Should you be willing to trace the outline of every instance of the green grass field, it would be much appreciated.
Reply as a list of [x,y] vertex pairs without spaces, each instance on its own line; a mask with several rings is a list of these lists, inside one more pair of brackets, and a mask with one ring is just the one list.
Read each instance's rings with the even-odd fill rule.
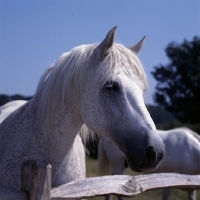
[[[160,190],[154,190],[156,191],[151,191],[145,192],[134,197],[134,200],[161,200],[161,195],[162,191]],[[92,177],[97,176],[97,160],[95,160],[91,158],[86,158],[86,176],[88,177]],[[187,192],[186,192],[179,190],[172,190],[170,196],[169,200],[187,200]],[[133,173],[130,169],[126,169],[125,172],[125,174],[130,175],[136,175],[136,173]],[[92,200],[102,200],[105,198],[103,197],[98,197],[94,198],[89,198]],[[197,195],[197,200],[200,200],[200,190],[198,190]],[[114,196],[113,200],[117,200],[116,196],[115,198]],[[124,198],[124,200],[129,199],[131,198]]]

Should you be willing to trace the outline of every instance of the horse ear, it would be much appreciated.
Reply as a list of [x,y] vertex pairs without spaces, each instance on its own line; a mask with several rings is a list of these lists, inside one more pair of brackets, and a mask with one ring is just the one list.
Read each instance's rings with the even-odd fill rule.
[[98,48],[99,48],[100,54],[100,55],[105,56],[107,56],[109,52],[109,51],[112,46],[114,42],[114,39],[117,26],[116,26],[112,28],[107,34],[105,38],[100,44]]
[[144,41],[146,37],[145,35],[138,43],[133,45],[129,47],[128,48],[135,52],[137,54],[138,54],[144,43]]

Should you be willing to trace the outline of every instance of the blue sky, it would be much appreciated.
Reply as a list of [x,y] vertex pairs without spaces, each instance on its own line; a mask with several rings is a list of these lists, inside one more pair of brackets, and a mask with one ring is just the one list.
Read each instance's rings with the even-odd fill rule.
[[147,103],[153,103],[151,96],[153,94],[156,82],[151,74],[153,67],[161,63],[164,64],[169,63],[164,50],[170,41],[181,43],[184,39],[191,40],[195,36],[200,34],[200,0],[22,0],[18,1],[14,0],[0,0],[0,94],[12,94],[33,95],[37,86],[38,81],[44,70],[51,64],[64,52],[66,52],[78,45],[101,42],[107,33],[112,27],[117,26],[116,38],[115,41],[128,46],[137,42],[145,35],[147,36],[144,46],[139,55],[149,80],[150,89],[146,99]]

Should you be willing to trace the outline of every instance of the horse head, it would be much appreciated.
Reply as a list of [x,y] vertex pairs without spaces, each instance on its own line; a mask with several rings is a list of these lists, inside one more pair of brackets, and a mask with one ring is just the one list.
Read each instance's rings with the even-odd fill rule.
[[127,48],[122,45],[114,43],[114,39],[116,28],[115,26],[114,28],[110,30],[105,38],[101,43],[96,45],[87,61],[87,75],[82,97],[81,112],[81,116],[83,121],[89,128],[107,139],[112,144],[122,151],[124,155],[125,155],[132,170],[137,171],[146,171],[155,169],[164,155],[164,144],[157,132],[154,124],[144,104],[143,93],[146,87],[146,78],[145,73],[137,55],[143,44],[144,38],[138,43]]

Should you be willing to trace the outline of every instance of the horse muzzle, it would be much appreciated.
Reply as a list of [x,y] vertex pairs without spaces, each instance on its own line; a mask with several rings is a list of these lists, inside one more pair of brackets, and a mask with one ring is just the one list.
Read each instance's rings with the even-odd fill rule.
[[140,172],[152,171],[156,169],[159,163],[162,159],[164,156],[164,147],[160,149],[159,150],[159,151],[152,147],[153,146],[148,146],[144,151],[142,157],[138,158],[131,157],[129,153],[127,156],[127,158],[129,166],[133,171]]

